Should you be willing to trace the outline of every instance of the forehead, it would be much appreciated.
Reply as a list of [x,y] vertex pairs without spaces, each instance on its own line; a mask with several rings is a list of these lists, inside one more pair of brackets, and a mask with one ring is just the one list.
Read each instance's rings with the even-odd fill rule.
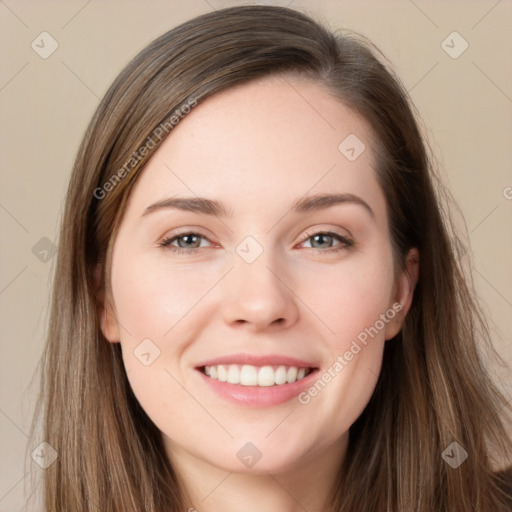
[[269,204],[281,206],[309,193],[338,192],[362,195],[374,203],[375,208],[384,207],[384,200],[376,179],[371,130],[363,119],[330,94],[319,84],[290,77],[273,76],[232,87],[214,95],[198,105],[174,128],[146,165],[133,191],[129,207],[140,215],[149,202],[176,195],[209,197],[229,203],[229,208],[236,213],[249,209],[255,211],[267,209]]

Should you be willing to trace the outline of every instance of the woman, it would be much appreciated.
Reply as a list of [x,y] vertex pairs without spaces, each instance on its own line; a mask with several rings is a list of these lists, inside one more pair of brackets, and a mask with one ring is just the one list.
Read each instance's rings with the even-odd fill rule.
[[249,6],[224,9],[193,19],[153,41],[119,75],[96,111],[80,148],[69,187],[62,226],[40,400],[45,440],[59,455],[44,474],[46,511],[283,510],[338,511],[507,511],[512,503],[510,484],[511,441],[506,432],[509,408],[485,371],[477,346],[490,338],[450,242],[449,222],[442,211],[431,165],[406,94],[398,81],[360,40],[331,33],[304,15],[286,8]]

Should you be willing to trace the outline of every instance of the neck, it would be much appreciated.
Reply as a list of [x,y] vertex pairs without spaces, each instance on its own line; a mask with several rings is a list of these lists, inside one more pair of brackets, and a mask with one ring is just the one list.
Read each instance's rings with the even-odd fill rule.
[[263,471],[248,473],[240,473],[223,469],[193,455],[176,446],[172,446],[170,460],[180,479],[180,484],[185,491],[187,498],[184,504],[187,511],[214,512],[221,510],[225,512],[259,512],[263,510],[270,512],[303,512],[307,510],[328,510],[331,491],[336,482],[338,472],[343,461],[348,441],[348,433],[335,444],[316,452],[308,454],[286,468],[273,471]]

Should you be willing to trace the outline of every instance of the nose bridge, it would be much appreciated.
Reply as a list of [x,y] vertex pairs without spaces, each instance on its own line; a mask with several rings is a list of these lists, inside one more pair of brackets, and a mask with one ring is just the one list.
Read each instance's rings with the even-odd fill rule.
[[265,246],[252,237],[248,237],[237,246],[234,263],[234,267],[229,276],[230,286],[229,292],[223,304],[224,319],[228,323],[245,323],[250,324],[257,329],[262,329],[273,324],[289,325],[297,321],[298,311],[294,295],[286,285],[286,279],[284,275],[279,275],[281,266],[277,264],[277,258],[270,245]]

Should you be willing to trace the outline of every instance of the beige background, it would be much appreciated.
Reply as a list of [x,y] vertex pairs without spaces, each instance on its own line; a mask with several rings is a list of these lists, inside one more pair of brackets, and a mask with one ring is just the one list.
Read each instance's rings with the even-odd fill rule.
[[[25,468],[24,457],[37,381],[29,388],[41,351],[46,327],[49,284],[55,259],[45,255],[49,241],[56,242],[58,222],[74,156],[89,118],[114,77],[129,60],[152,39],[185,20],[210,10],[248,2],[206,0],[176,1],[30,1],[0,0],[0,115],[1,184],[0,195],[1,263],[0,273],[1,345],[0,429],[2,434],[0,480],[0,511],[21,511],[30,487],[29,471],[38,476],[42,470],[29,457]],[[472,249],[474,281],[493,326],[495,344],[501,354],[512,364],[512,239],[511,235],[512,191],[512,33],[510,29],[512,5],[510,1],[315,1],[252,2],[290,6],[308,12],[334,28],[348,28],[368,36],[388,56],[415,102],[445,178],[466,220]],[[455,30],[470,44],[467,50],[454,60],[444,51],[440,43]],[[45,30],[59,43],[56,51],[44,60],[30,45]],[[501,385],[512,398],[510,379]],[[461,40],[454,39],[454,50],[460,48]]]

